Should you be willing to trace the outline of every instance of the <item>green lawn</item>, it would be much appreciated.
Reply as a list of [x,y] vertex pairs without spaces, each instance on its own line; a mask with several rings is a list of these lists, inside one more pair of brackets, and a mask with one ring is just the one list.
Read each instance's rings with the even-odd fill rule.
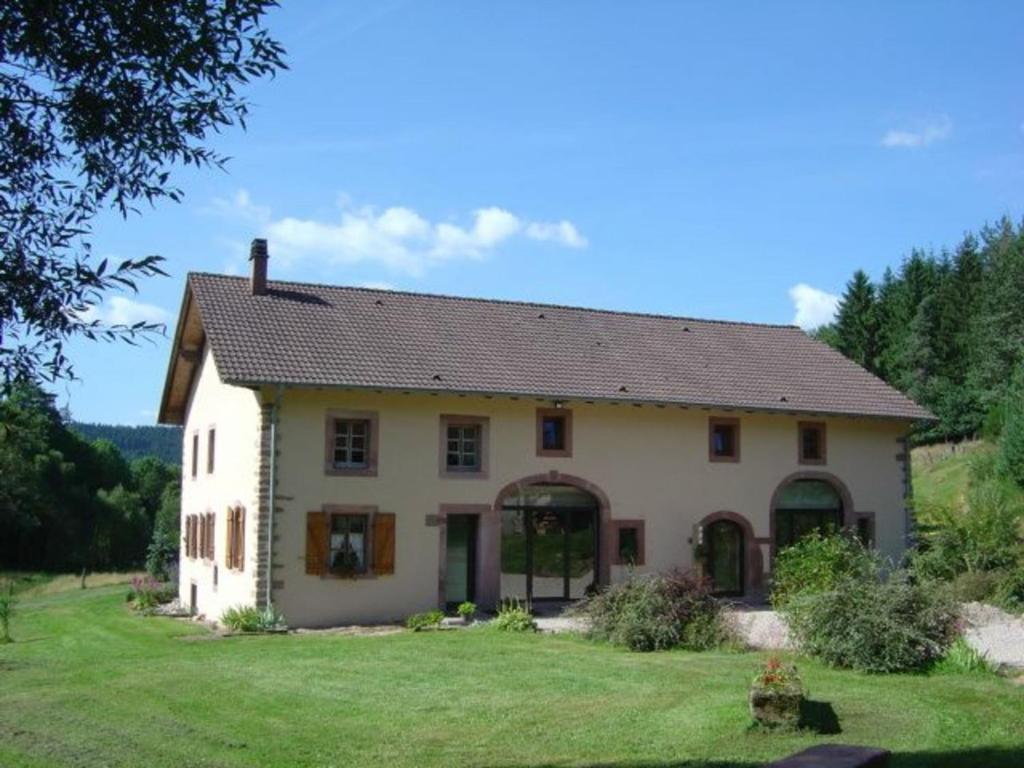
[[754,766],[823,740],[886,746],[897,753],[893,766],[1024,766],[1024,690],[994,676],[870,676],[829,670],[805,660],[799,663],[814,700],[832,704],[843,732],[832,737],[748,733],[745,695],[760,655],[719,653],[633,654],[571,637],[502,635],[490,629],[368,637],[300,635],[216,639],[193,625],[168,619],[136,617],[124,605],[122,588],[108,586],[25,597],[13,627],[16,643],[0,647],[0,766],[21,766],[510,766]]

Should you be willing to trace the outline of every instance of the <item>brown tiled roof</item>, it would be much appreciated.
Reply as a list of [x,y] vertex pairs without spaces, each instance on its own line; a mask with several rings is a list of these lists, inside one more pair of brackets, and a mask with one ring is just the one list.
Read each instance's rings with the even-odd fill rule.
[[251,296],[248,279],[208,274],[190,274],[188,283],[222,378],[228,383],[327,386],[533,396],[556,399],[605,400],[914,419],[932,418],[930,413],[868,372],[794,326],[767,325],[618,312],[520,302],[485,300],[357,288],[272,281],[267,295]]

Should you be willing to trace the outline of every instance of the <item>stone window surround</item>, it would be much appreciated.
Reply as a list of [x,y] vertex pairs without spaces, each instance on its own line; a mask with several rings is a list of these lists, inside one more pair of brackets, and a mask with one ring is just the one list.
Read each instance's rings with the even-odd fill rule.
[[[610,564],[622,566],[631,565],[644,566],[646,562],[645,520],[639,519],[614,519],[609,521],[609,530],[610,543],[608,548],[610,555]],[[637,532],[637,560],[631,563],[621,560],[619,549],[620,535],[621,529],[635,528]]]
[[[536,457],[572,458],[573,453],[573,418],[572,409],[563,407],[559,408],[536,408]],[[543,445],[543,425],[545,418],[558,417],[564,420],[564,445],[562,449],[545,449]]]
[[[378,470],[379,442],[379,415],[377,411],[364,411],[341,409],[327,409],[325,416],[325,438],[324,469],[325,475],[355,477],[376,477]],[[334,463],[335,420],[360,420],[367,421],[369,426],[367,438],[369,442],[367,453],[367,462],[365,467],[337,467]]]
[[[827,432],[826,423],[822,421],[797,421],[797,455],[798,463],[804,465],[825,465],[827,462]],[[803,434],[805,429],[817,429],[820,434],[819,442],[820,448],[820,458],[805,458],[803,451]]]
[[[739,463],[741,454],[741,428],[740,419],[735,417],[722,417],[710,416],[708,422],[708,451],[709,461],[719,463]],[[733,430],[733,446],[734,450],[731,455],[716,455],[714,448],[714,431],[716,426],[730,426]]]
[[[445,479],[489,479],[489,471],[490,448],[489,444],[490,434],[490,418],[485,416],[450,414],[441,414],[439,421],[439,477]],[[474,425],[479,427],[479,469],[450,468],[447,465],[447,431],[449,426],[465,426]]]

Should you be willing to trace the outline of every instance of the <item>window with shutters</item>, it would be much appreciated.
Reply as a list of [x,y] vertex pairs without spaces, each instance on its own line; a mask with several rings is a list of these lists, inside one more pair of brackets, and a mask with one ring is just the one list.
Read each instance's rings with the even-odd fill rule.
[[228,509],[227,514],[227,546],[225,556],[225,564],[229,569],[244,570],[245,511],[243,506],[239,505]]
[[325,448],[325,473],[336,475],[375,476],[377,472],[378,438],[377,417],[376,412],[332,411],[327,412]]
[[215,514],[211,512],[205,515],[207,531],[206,538],[206,546],[204,552],[204,558],[211,561],[215,560]]
[[197,557],[199,549],[198,542],[199,532],[198,517],[195,515],[190,515],[186,517],[186,525],[185,544],[186,556],[193,559]]
[[487,417],[453,415],[442,414],[440,418],[440,476],[451,478],[475,478],[482,479],[488,477],[489,431],[489,421]]
[[306,573],[323,577],[353,578],[394,573],[395,547],[394,514],[377,512],[375,507],[361,506],[325,505],[323,511],[307,512],[306,551]]

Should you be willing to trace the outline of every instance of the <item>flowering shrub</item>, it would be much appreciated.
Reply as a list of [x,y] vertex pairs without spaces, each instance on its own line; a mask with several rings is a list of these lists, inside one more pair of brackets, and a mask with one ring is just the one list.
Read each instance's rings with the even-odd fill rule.
[[794,665],[790,664],[784,664],[778,656],[771,656],[753,680],[753,685],[766,689],[781,690],[797,687],[802,689],[802,682]]
[[762,728],[773,729],[794,729],[800,726],[801,708],[805,695],[804,687],[795,666],[783,663],[777,656],[771,656],[753,680],[749,696],[750,711],[755,723]]
[[131,580],[131,584],[127,597],[128,602],[137,610],[142,611],[151,610],[159,605],[171,602],[178,595],[175,585],[162,582],[149,575],[141,577],[135,577]]

